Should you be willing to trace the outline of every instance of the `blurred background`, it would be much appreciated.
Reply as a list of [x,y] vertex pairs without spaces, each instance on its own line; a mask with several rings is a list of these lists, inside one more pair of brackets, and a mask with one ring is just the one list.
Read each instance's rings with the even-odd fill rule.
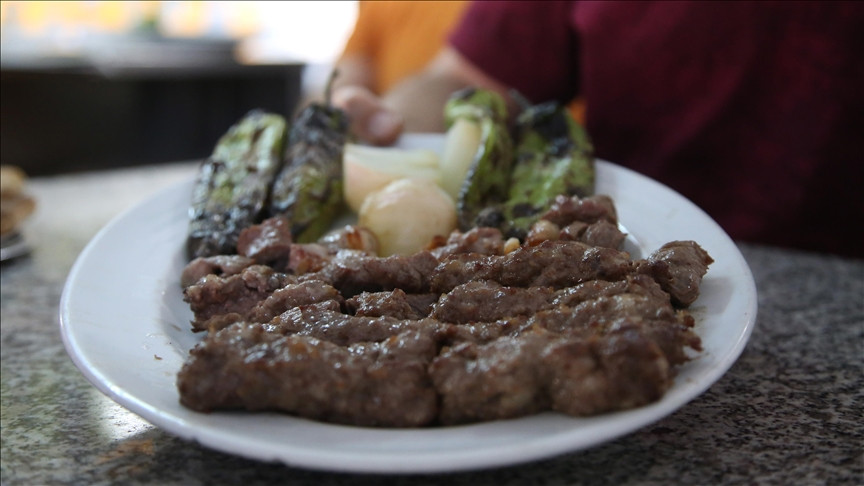
[[291,116],[304,96],[320,92],[333,64],[348,39],[358,11],[355,1],[230,2],[142,1],[4,1],[0,3],[0,141],[2,165],[18,165],[30,175],[38,175],[201,158],[208,156],[219,137],[248,110],[260,108]]

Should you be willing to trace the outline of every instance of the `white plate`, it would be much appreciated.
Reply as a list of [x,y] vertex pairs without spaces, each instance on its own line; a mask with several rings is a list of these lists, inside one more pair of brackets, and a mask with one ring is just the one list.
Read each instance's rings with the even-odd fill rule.
[[[179,405],[175,377],[190,350],[202,337],[190,331],[191,312],[182,299],[178,279],[185,262],[183,253],[192,180],[169,188],[111,221],[85,248],[71,271],[62,296],[60,314],[62,335],[68,352],[82,373],[100,390],[126,408],[171,433],[217,450],[250,458],[315,469],[352,472],[401,473],[447,472],[517,464],[590,447],[627,434],[665,417],[699,395],[723,375],[741,353],[753,329],[757,308],[755,287],[750,270],[736,246],[714,221],[689,201],[659,183],[608,162],[598,161],[597,191],[614,197],[621,220],[629,232],[628,249],[643,256],[674,239],[691,239],[700,243],[715,259],[703,283],[701,296],[692,308],[705,349],[698,358],[682,367],[674,385],[659,402],[638,409],[588,418],[573,418],[550,412],[520,419],[445,428],[397,430],[332,425],[273,413],[196,413]],[[438,143],[440,138],[415,138],[415,144]]]

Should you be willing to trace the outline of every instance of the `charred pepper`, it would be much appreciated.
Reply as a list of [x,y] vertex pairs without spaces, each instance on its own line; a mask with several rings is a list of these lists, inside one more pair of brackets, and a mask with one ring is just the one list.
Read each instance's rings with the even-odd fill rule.
[[476,225],[478,216],[484,208],[503,202],[507,197],[513,158],[513,143],[507,127],[507,110],[504,98],[492,91],[474,88],[467,88],[453,94],[445,106],[445,120],[448,127],[461,118],[480,125],[480,144],[469,167],[459,192],[457,200],[458,223],[461,230],[466,231]]
[[332,75],[325,96],[325,103],[312,103],[297,115],[291,130],[285,165],[277,176],[272,189],[269,210],[270,216],[285,216],[291,223],[292,238],[302,243],[315,241],[329,229],[334,220],[343,210],[342,154],[348,137],[349,120],[345,112],[330,105],[330,88],[333,79]]
[[282,116],[254,109],[229,129],[220,139],[210,157],[204,161],[199,169],[193,188],[192,199],[189,211],[189,225],[187,241],[187,256],[191,258],[235,253],[238,235],[242,230],[258,221],[267,203],[268,192],[276,173],[281,169],[282,155],[287,135],[287,122]]
[[512,172],[507,201],[497,207],[486,209],[481,219],[501,228],[505,235],[522,239],[540,215],[548,209],[556,196],[563,195],[585,197],[594,194],[595,170],[593,146],[585,129],[573,118],[565,107],[554,101],[526,107],[516,120],[515,137],[518,141],[515,164]]

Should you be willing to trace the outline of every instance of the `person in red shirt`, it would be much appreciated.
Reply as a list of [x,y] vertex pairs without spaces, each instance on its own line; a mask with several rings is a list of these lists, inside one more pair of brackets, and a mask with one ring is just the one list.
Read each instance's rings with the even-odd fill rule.
[[[392,142],[402,124],[409,131],[442,131],[442,107],[448,93],[471,84],[507,93],[513,88],[532,101],[585,99],[586,126],[593,139],[598,157],[629,167],[675,189],[701,207],[736,240],[864,257],[864,200],[858,191],[864,177],[864,7],[854,2],[474,2],[451,35],[449,44],[421,74],[399,84],[381,99],[348,89],[335,93],[334,99],[354,116],[356,132],[372,142]],[[375,115],[374,132],[364,121]]]

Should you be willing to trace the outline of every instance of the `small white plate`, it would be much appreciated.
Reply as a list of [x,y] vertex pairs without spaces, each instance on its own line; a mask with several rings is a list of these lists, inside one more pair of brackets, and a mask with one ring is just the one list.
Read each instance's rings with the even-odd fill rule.
[[71,271],[62,296],[60,314],[62,335],[68,352],[81,372],[102,392],[141,417],[171,433],[220,451],[255,459],[314,469],[349,472],[402,473],[452,472],[522,463],[591,447],[632,432],[665,417],[705,391],[725,373],[741,353],[753,329],[757,310],[755,285],[750,270],[734,243],[715,222],[688,200],[659,183],[609,162],[597,161],[597,192],[613,196],[620,218],[630,235],[626,247],[638,257],[648,254],[670,240],[695,239],[715,260],[703,282],[701,296],[692,307],[705,351],[681,368],[674,385],[660,401],[637,409],[587,418],[573,418],[551,412],[519,419],[452,427],[401,430],[365,428],[327,424],[274,413],[197,413],[180,406],[175,378],[190,349],[203,337],[190,331],[191,312],[182,299],[178,278],[185,264],[184,249],[192,180],[170,187],[114,219],[85,248]]

